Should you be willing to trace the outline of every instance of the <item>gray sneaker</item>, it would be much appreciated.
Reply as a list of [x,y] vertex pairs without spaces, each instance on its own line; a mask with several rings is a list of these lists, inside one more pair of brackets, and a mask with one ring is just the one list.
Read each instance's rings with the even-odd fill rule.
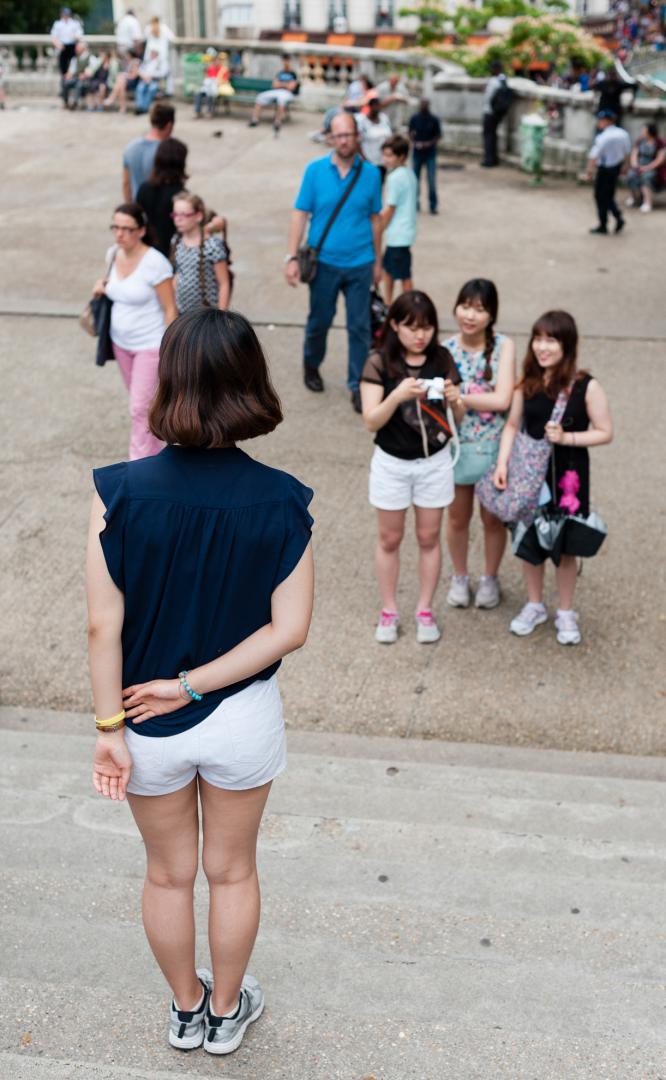
[[223,1055],[235,1051],[240,1045],[249,1024],[257,1020],[263,1012],[265,1000],[263,992],[257,980],[250,975],[246,975],[242,982],[238,1009],[233,1016],[221,1017],[215,1016],[208,1007],[205,1019],[205,1034],[204,1049],[209,1053]]
[[478,609],[491,609],[496,607],[500,604],[501,598],[501,594],[498,580],[496,576],[491,576],[483,575],[480,579],[475,598],[475,607]]
[[207,968],[199,968],[196,973],[204,989],[203,999],[196,1011],[177,1010],[175,1000],[171,1004],[168,1039],[171,1046],[184,1050],[196,1048],[203,1044],[205,1031],[204,1023],[213,984],[213,976]]
[[466,608],[469,606],[471,597],[470,593],[469,576],[463,576],[453,575],[447,597],[447,602],[450,606]]

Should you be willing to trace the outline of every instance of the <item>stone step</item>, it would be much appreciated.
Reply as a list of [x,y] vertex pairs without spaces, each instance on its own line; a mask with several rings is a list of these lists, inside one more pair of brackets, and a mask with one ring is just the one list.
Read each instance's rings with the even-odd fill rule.
[[[172,1076],[225,1074],[231,1080],[477,1080],[550,1080],[659,1078],[666,1051],[666,989],[663,921],[665,868],[663,763],[648,760],[298,733],[290,734],[290,768],[274,787],[259,842],[264,916],[251,967],[265,986],[268,1010],[230,1061],[222,1063],[199,1052],[181,1057],[164,1043],[167,994],[144,939],[139,912],[144,853],[127,805],[102,802],[90,788],[91,733],[76,717],[29,716],[5,710],[0,711],[0,785],[2,792],[3,997],[6,1030],[0,1074],[23,1080]],[[205,962],[206,882],[197,882],[200,962]]]

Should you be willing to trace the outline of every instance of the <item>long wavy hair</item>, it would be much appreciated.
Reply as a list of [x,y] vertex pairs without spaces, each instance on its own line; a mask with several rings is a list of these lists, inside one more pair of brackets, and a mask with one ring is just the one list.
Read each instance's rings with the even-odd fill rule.
[[[582,377],[585,373],[577,369],[578,333],[576,322],[570,314],[561,310],[553,310],[545,313],[534,323],[523,363],[523,372],[519,386],[525,398],[529,399],[544,391],[550,399],[556,400],[560,392],[572,382]],[[555,368],[544,369],[538,364],[533,347],[534,338],[541,335],[551,337],[557,340],[562,347],[563,353],[562,359]]]
[[493,373],[491,361],[496,339],[494,327],[498,316],[499,302],[496,286],[491,280],[479,278],[470,280],[463,285],[455,302],[453,311],[454,315],[458,306],[466,301],[479,302],[486,313],[490,316],[490,320],[485,330],[484,357],[485,362],[484,379],[488,384],[492,382]]

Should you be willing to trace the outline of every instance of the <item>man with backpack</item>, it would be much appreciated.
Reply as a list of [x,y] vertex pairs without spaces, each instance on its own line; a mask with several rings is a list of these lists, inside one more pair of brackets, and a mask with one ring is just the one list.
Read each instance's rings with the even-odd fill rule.
[[513,92],[509,86],[501,65],[497,60],[490,65],[491,75],[485,90],[483,101],[483,131],[484,157],[481,163],[483,167],[496,167],[499,163],[497,144],[497,129],[509,110],[513,96]]

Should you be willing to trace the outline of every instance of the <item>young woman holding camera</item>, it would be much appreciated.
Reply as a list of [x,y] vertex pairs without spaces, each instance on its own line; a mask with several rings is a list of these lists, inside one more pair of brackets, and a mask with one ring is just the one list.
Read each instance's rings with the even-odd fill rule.
[[[399,622],[397,595],[400,550],[408,507],[414,506],[417,542],[419,547],[419,597],[415,615],[417,641],[424,643],[436,642],[441,635],[432,611],[432,603],[441,568],[441,526],[443,510],[454,498],[453,467],[449,444],[452,433],[446,418],[446,403],[450,404],[457,425],[464,415],[459,387],[460,377],[450,353],[439,343],[437,311],[428,295],[414,290],[403,293],[390,307],[377,351],[370,354],[360,379],[364,425],[375,434],[375,448],[370,469],[369,498],[378,515],[378,542],[376,552],[376,568],[382,604],[374,639],[384,644],[397,641]],[[442,380],[432,398],[425,380]]]
[[[262,1014],[264,998],[257,980],[245,974],[259,923],[259,889],[255,857],[257,834],[272,782],[286,766],[284,725],[276,673],[282,658],[305,643],[312,611],[313,581],[308,504],[313,493],[291,476],[253,460],[235,442],[273,431],[283,417],[256,334],[243,316],[210,308],[182,315],[167,330],[160,349],[159,382],[150,415],[151,432],[167,445],[159,455],[96,469],[87,558],[90,664],[98,734],[92,778],[99,795],[128,800],[148,855],[142,912],[149,944],[173,994],[168,1035],[170,1045],[185,1050],[203,1045],[212,1054],[228,1054],[239,1046],[247,1027]],[[208,933],[212,970],[196,968],[193,890],[198,868],[199,803],[202,815],[203,863],[210,894]]]

